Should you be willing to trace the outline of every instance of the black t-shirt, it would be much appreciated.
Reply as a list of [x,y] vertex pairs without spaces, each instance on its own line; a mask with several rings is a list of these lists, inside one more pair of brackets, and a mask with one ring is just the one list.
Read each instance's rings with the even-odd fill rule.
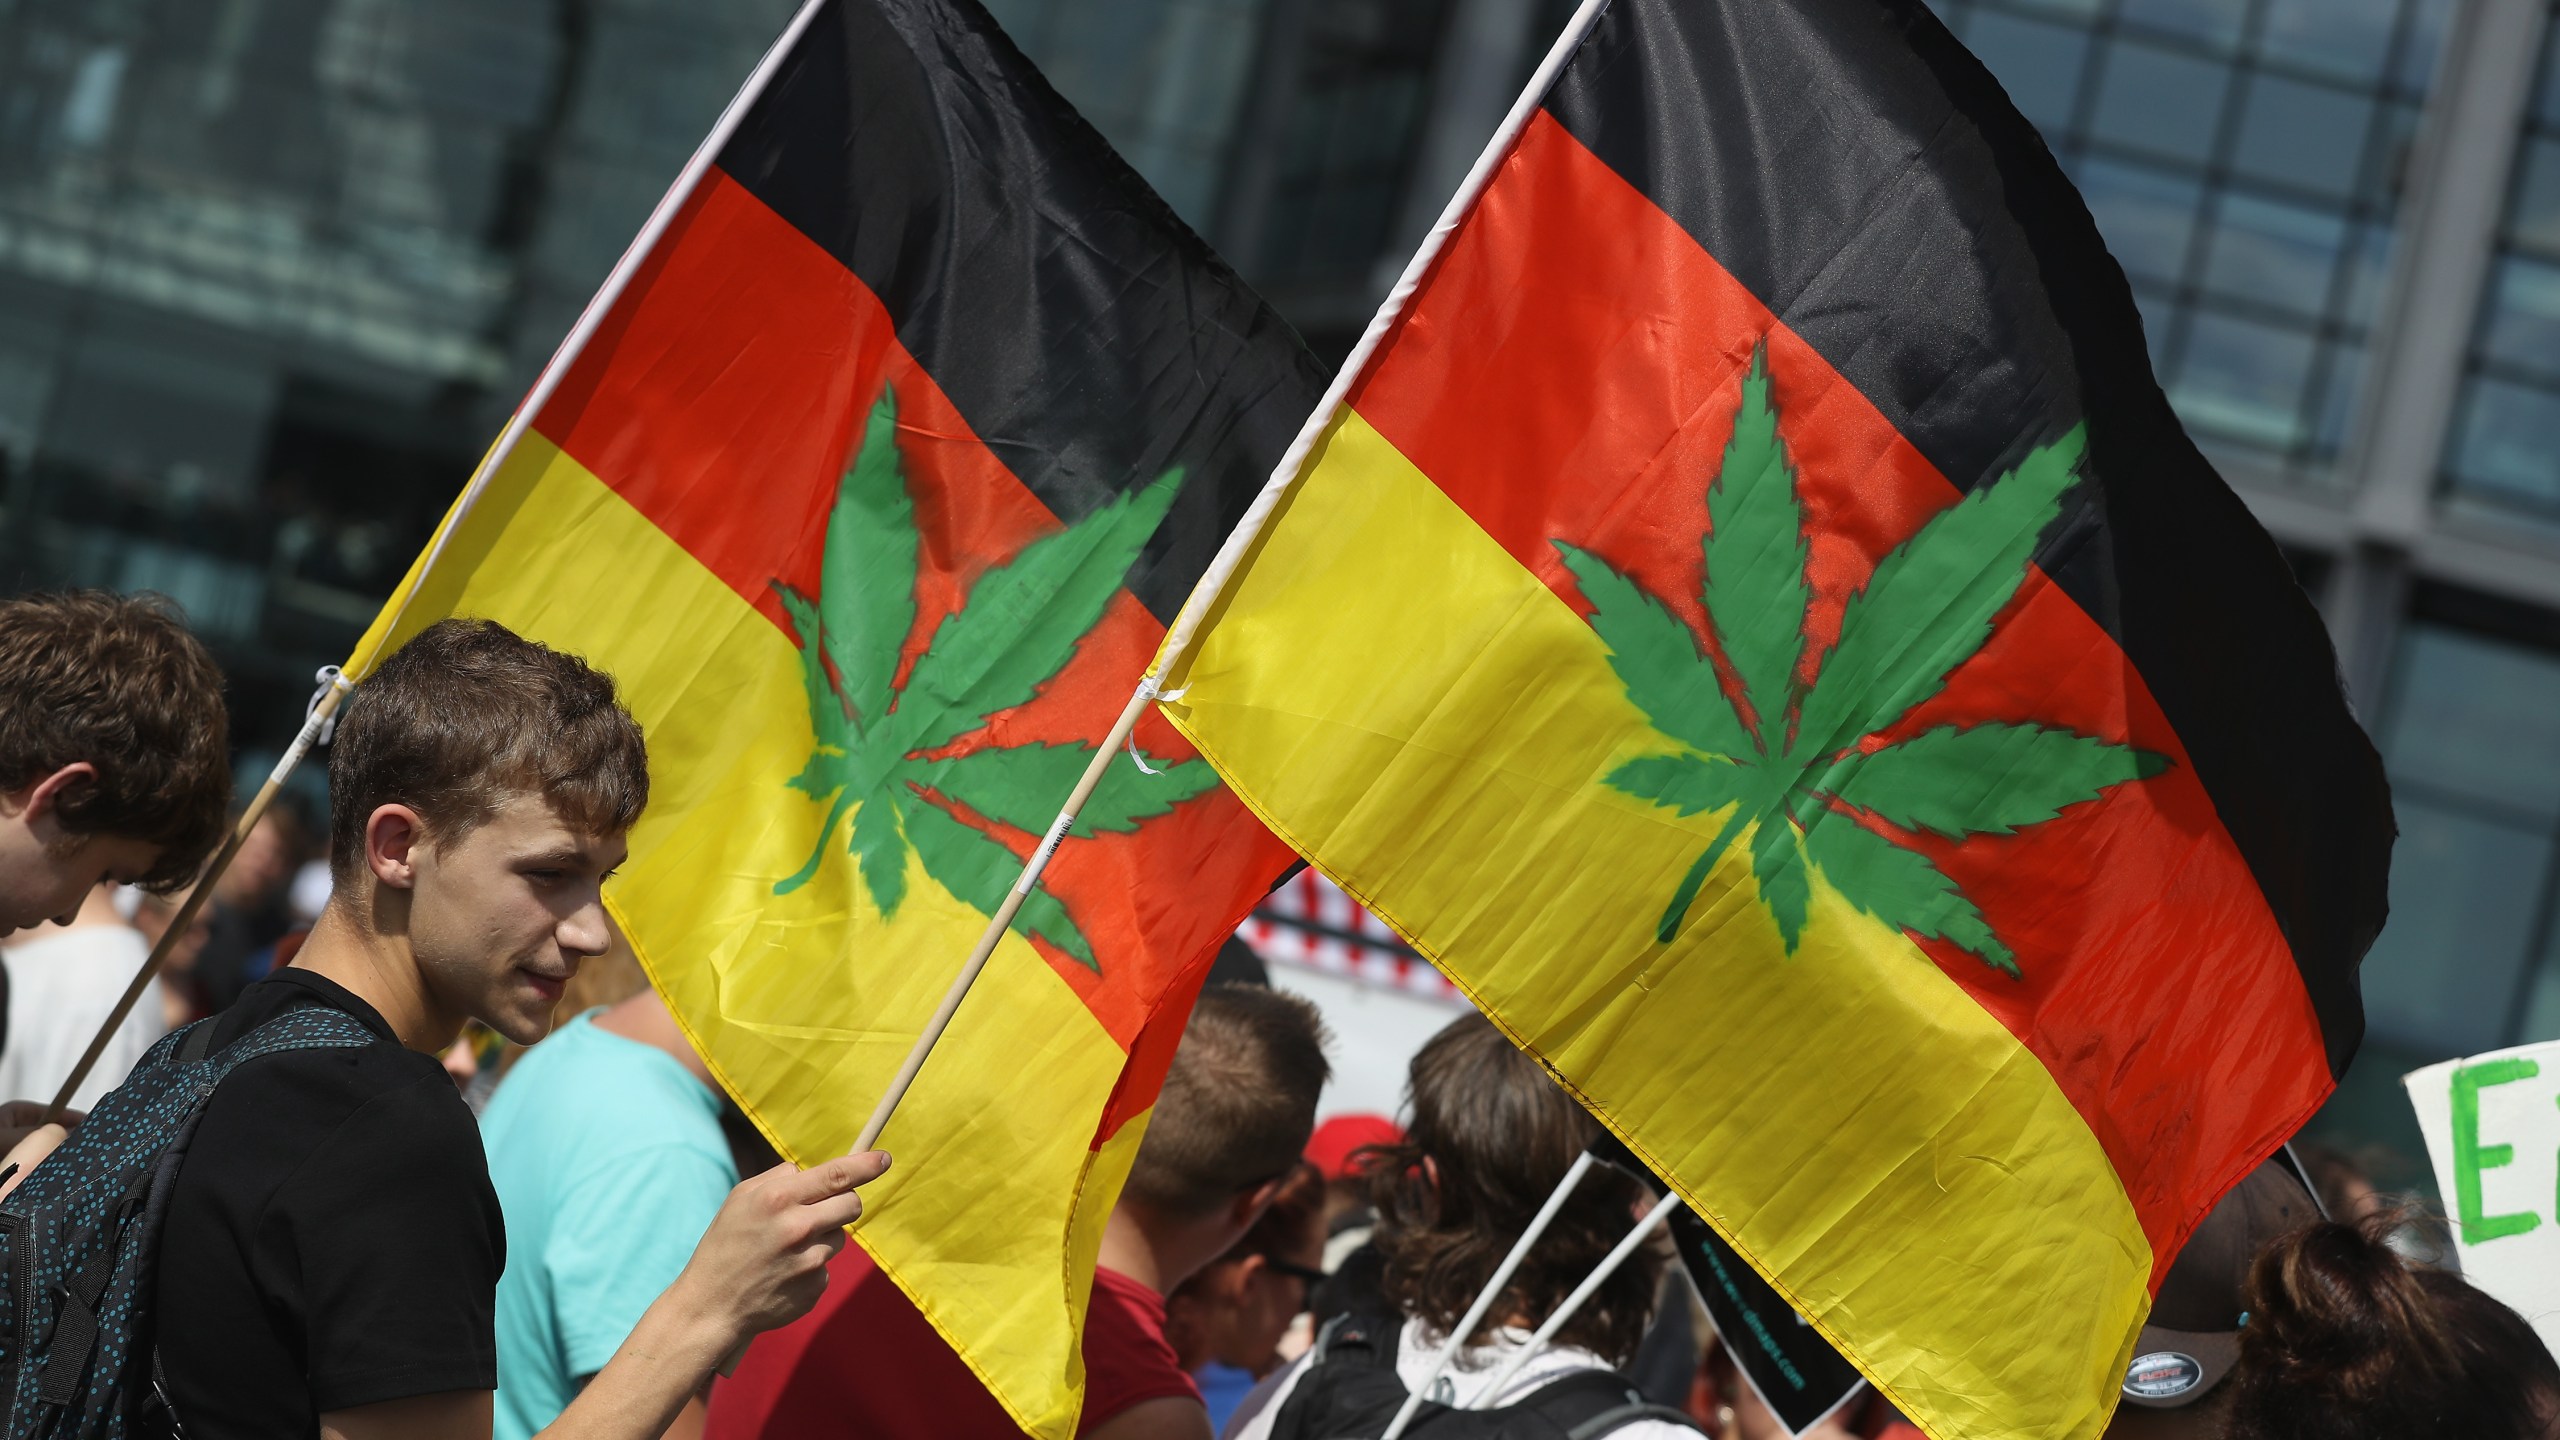
[[217,1021],[216,1044],[227,1044],[270,1016],[318,1002],[351,1013],[381,1038],[369,1046],[281,1053],[245,1062],[227,1078],[207,1108],[174,1187],[159,1257],[156,1339],[171,1397],[188,1440],[316,1436],[319,1413],[450,1390],[495,1389],[494,1296],[504,1257],[503,1223],[475,1121],[437,1059],[402,1047],[377,1011],[340,986],[306,970],[287,968],[254,985]]

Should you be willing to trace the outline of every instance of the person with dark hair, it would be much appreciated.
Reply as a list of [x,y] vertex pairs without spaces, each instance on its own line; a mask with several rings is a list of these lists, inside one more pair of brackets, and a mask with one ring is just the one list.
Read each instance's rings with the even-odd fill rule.
[[231,784],[222,676],[208,653],[160,597],[73,591],[0,600],[0,936],[50,920],[67,926],[93,888],[110,879],[165,892],[187,884],[222,837]]
[[[1329,1440],[1376,1433],[1402,1396],[1426,1382],[1435,1356],[1575,1160],[1601,1133],[1597,1122],[1487,1020],[1471,1013],[1438,1032],[1410,1062],[1407,1132],[1369,1165],[1382,1315],[1356,1308],[1327,1326],[1313,1351],[1255,1392],[1228,1428],[1229,1440]],[[1552,1343],[1493,1394],[1488,1389],[1507,1362],[1626,1233],[1646,1197],[1634,1176],[1599,1165],[1577,1186],[1425,1399],[1459,1409],[1518,1413],[1522,1428],[1508,1432],[1497,1419],[1456,1435],[1551,1434],[1588,1422],[1616,1440],[1691,1440],[1696,1427],[1634,1401],[1614,1368],[1631,1359],[1651,1319],[1665,1257],[1653,1247],[1640,1248],[1555,1335]],[[1399,1384],[1381,1387],[1370,1377],[1387,1368]],[[1566,1404],[1589,1415],[1564,1420]]]
[[[1106,1221],[1082,1339],[1086,1399],[1076,1434],[1086,1440],[1208,1440],[1211,1430],[1202,1395],[1168,1339],[1165,1295],[1244,1236],[1291,1180],[1328,1073],[1322,1020],[1309,1002],[1267,986],[1205,987],[1190,1015],[1121,1195]],[[752,1347],[736,1374],[713,1388],[706,1433],[713,1440],[809,1440],[852,1435],[865,1440],[942,1440],[1021,1433],[914,1307],[858,1250],[847,1250],[816,1313]]]
[[1254,1384],[1281,1364],[1280,1342],[1305,1309],[1313,1286],[1323,1280],[1325,1182],[1319,1169],[1302,1161],[1287,1177],[1254,1227],[1225,1253],[1201,1268],[1165,1297],[1165,1332],[1181,1366],[1198,1378],[1213,1428],[1221,1426]]
[[2353,1225],[2324,1221],[2283,1237],[2259,1255],[2249,1275],[2249,1323],[2240,1331],[2226,1440],[2406,1440],[2424,1435],[2483,1440],[2546,1440],[2560,1429],[2560,1366],[2521,1315],[2458,1276],[2404,1259],[2388,1241],[2406,1218],[2383,1212]]
[[[163,598],[82,590],[0,600],[0,939],[47,922],[69,928],[101,885],[119,881],[162,893],[186,886],[222,837],[230,786],[227,720],[220,669]],[[65,1135],[63,1126],[47,1124],[48,1096],[0,1106],[0,1145],[24,1174]],[[0,1033],[11,1024],[7,973],[0,970]]]
[[[207,1101],[171,1187],[155,1272],[158,1387],[189,1440],[323,1435],[342,1440],[488,1440],[495,1384],[494,1298],[506,1251],[501,1214],[474,1119],[437,1059],[474,1018],[519,1044],[543,1037],[567,981],[609,942],[600,893],[649,797],[644,739],[604,673],[489,622],[446,620],[409,639],[352,697],[330,758],[334,893],[305,945],[202,1032],[222,1048],[291,1013],[328,1009],[367,1043],[257,1054],[239,1063]],[[678,1276],[559,1419],[555,1434],[659,1436],[735,1345],[808,1309],[861,1201],[852,1192],[886,1167],[878,1154],[764,1174],[734,1189]]]

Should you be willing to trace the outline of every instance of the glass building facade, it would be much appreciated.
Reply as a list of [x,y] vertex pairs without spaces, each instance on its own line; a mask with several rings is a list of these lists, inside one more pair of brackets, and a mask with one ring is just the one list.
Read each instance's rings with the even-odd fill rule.
[[[273,747],[297,720],[313,668],[343,655],[494,431],[790,8],[790,0],[0,0],[0,589],[76,582],[176,596],[230,667],[243,745]],[[2077,181],[2138,293],[2159,376],[2190,427],[2277,537],[2329,618],[2344,672],[2394,775],[2402,827],[2390,926],[2365,970],[2372,1033],[2321,1134],[2398,1151],[2385,1183],[2422,1181],[2399,1073],[2437,1057],[2560,1034],[2560,46],[2548,0],[1931,0],[2012,93]],[[1325,353],[1341,356],[1570,7],[1569,0],[987,0],[1055,84]]]
[[2400,218],[2402,183],[2452,0],[1945,0],[1941,14],[2003,81],[2077,182],[2141,298],[2156,371],[2194,434],[2218,448],[2244,450],[2296,483],[2333,484]]

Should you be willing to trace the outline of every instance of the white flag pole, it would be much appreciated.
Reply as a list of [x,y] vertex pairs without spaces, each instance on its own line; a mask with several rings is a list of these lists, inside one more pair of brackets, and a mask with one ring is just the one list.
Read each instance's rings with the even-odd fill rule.
[[877,1140],[1056,848],[1149,704],[1181,693],[1161,687],[1164,679],[1175,674],[1207,612],[1214,607],[1244,557],[1299,478],[1311,453],[1425,277],[1535,114],[1546,93],[1610,1],[1583,0],[1433,226],[1260,491],[1186,599],[1153,663],[1026,865],[1016,885],[985,930],[861,1132],[854,1151],[869,1149]]
[[1446,1373],[1460,1350],[1485,1317],[1537,1240],[1541,1238],[1583,1177],[1598,1162],[1587,1149],[1578,1156],[1509,1251],[1488,1278],[1467,1311],[1443,1342],[1423,1378],[1412,1387],[1379,1440],[1399,1440],[1439,1379]]
[[303,727],[199,877],[193,890],[58,1092],[49,1114],[59,1116],[149,982],[159,973],[234,856],[357,681],[370,673],[381,646],[396,633],[409,605],[497,473],[583,351],[826,0],[806,0],[693,153],[544,368],[439,525],[422,556],[388,604],[390,623],[375,623],[376,653],[353,657],[344,674],[331,674]]
[[1681,1202],[1676,1193],[1666,1192],[1545,1320],[1479,1394],[1481,1409],[1497,1404],[1500,1393],[1551,1342],[1553,1338],[1605,1282],[1614,1275]]

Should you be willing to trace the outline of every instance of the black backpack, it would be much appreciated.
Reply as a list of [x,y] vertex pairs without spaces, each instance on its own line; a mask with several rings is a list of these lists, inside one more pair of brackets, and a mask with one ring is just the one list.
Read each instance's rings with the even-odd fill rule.
[[[1274,1420],[1270,1440],[1377,1440],[1410,1393],[1395,1368],[1402,1320],[1354,1312],[1326,1323],[1303,1371]],[[1697,1424],[1681,1412],[1648,1402],[1625,1378],[1609,1371],[1587,1370],[1561,1376],[1508,1406],[1473,1411],[1425,1401],[1404,1433],[1413,1440],[1596,1440],[1640,1420],[1657,1420],[1696,1430]]]
[[276,1016],[210,1056],[217,1020],[206,1019],[161,1039],[65,1142],[0,1203],[0,1355],[0,1440],[120,1440],[129,1433],[167,1433],[171,1429],[149,1339],[158,1240],[170,1194],[202,1110],[224,1078],[246,1060],[288,1050],[363,1046],[379,1038],[358,1019],[334,1008],[313,1005]]

